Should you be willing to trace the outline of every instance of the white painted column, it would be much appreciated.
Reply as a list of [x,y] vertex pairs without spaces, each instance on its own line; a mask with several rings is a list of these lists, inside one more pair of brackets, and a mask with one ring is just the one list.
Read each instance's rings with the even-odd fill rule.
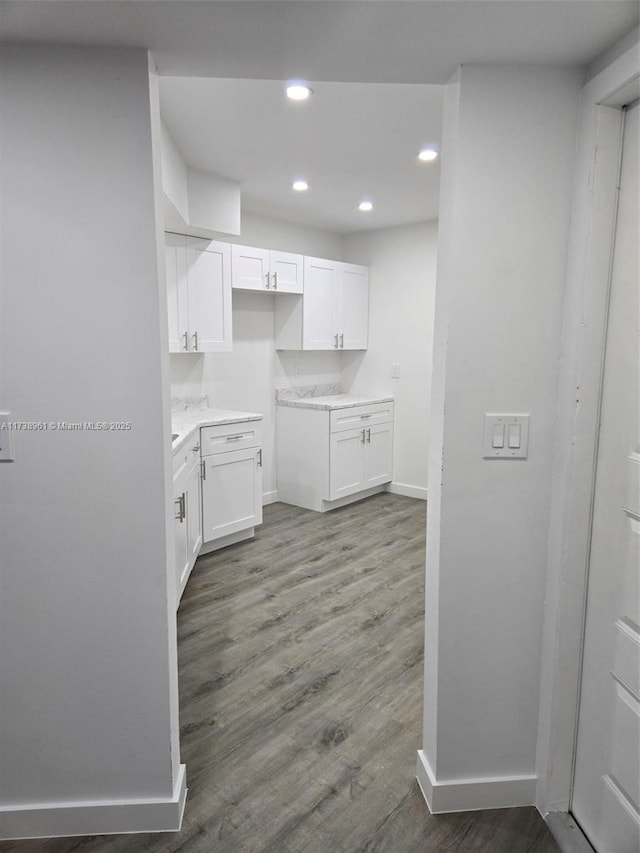
[[[23,46],[5,47],[0,60],[0,194],[1,200],[0,409],[10,409],[13,420],[37,425],[14,433],[15,462],[0,463],[0,838],[179,828],[184,798],[184,768],[179,765],[175,609],[167,572],[171,543],[168,458],[169,446],[166,309],[158,232],[159,150],[152,150],[152,124],[159,134],[156,94],[146,51]],[[130,428],[89,429],[85,422],[130,424]]]
[[[424,742],[418,757],[418,777],[433,812],[530,804],[535,801],[535,769],[544,593],[558,367],[580,70],[559,68],[464,66],[446,88],[430,441],[426,608]],[[531,414],[529,459],[482,459],[483,416],[484,412],[527,413]]]

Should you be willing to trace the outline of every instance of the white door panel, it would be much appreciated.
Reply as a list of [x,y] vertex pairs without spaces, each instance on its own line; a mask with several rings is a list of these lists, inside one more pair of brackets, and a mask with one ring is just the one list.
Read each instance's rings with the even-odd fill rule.
[[269,268],[269,250],[242,246],[234,244],[232,248],[232,284],[234,289],[265,290],[271,284],[268,278]]
[[639,591],[640,496],[639,339],[640,326],[638,245],[639,241],[638,119],[640,110],[637,106],[628,111],[625,126],[619,202],[605,360],[589,574],[588,595],[572,812],[598,853],[638,853],[640,847],[640,636]]
[[189,292],[189,313],[191,321],[190,335],[191,339],[190,350],[200,352],[210,352],[231,350],[231,298],[230,275],[230,249],[228,244],[190,238],[187,250]]
[[393,423],[375,425],[367,429],[364,488],[368,488],[386,483],[392,480],[393,454]]
[[202,482],[202,495],[203,539],[205,543],[260,524],[262,520],[261,470],[259,464],[259,450],[252,448],[204,457],[205,477]]
[[340,347],[344,349],[362,350],[367,348],[368,338],[368,312],[369,272],[368,268],[354,265],[342,264],[338,304],[338,331],[340,335]]
[[304,262],[303,336],[303,349],[331,349],[336,347],[338,331],[335,327],[335,306],[338,283],[338,265],[324,260],[305,257]]
[[353,494],[363,488],[364,470],[364,448],[365,432],[363,428],[355,430],[332,433],[330,437],[329,499],[333,500]]
[[303,256],[286,252],[272,251],[270,253],[270,263],[271,286],[276,292],[283,293],[292,293],[303,294]]

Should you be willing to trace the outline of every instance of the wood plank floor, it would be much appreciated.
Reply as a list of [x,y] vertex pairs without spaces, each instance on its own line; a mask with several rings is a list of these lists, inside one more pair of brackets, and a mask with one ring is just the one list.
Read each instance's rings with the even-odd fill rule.
[[131,835],[5,842],[4,853],[134,853],[303,853],[475,853],[550,853],[559,849],[533,807],[430,817],[414,778],[416,752],[421,740],[425,503],[403,497],[383,494],[323,515],[278,503],[265,507],[265,522],[255,539],[199,559],[185,592],[178,616],[179,638],[182,760],[187,764],[189,795],[181,834]]

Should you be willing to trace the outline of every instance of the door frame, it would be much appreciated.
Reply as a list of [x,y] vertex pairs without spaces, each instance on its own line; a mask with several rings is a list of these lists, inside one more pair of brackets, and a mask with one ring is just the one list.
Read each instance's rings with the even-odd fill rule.
[[622,44],[622,49],[592,67],[590,78],[581,92],[572,209],[572,225],[568,249],[561,361],[558,388],[556,436],[547,568],[544,637],[542,653],[538,742],[536,768],[537,781],[536,804],[542,815],[569,812],[572,797],[588,575],[590,535],[595,483],[595,473],[611,261],[613,252],[618,172],[623,125],[621,107],[635,96],[640,77],[640,36],[636,29]]

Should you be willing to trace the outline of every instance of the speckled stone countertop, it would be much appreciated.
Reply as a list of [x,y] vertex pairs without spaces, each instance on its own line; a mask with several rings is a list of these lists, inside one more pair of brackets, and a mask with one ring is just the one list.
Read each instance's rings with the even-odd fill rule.
[[191,438],[193,438],[200,427],[228,424],[249,421],[262,420],[263,416],[258,413],[242,412],[213,408],[198,408],[172,412],[172,433],[178,436],[172,440],[172,451],[176,453]]
[[278,406],[327,410],[332,410],[393,401],[394,397],[386,395],[359,395],[343,392],[339,385],[317,385],[276,390],[276,402]]

